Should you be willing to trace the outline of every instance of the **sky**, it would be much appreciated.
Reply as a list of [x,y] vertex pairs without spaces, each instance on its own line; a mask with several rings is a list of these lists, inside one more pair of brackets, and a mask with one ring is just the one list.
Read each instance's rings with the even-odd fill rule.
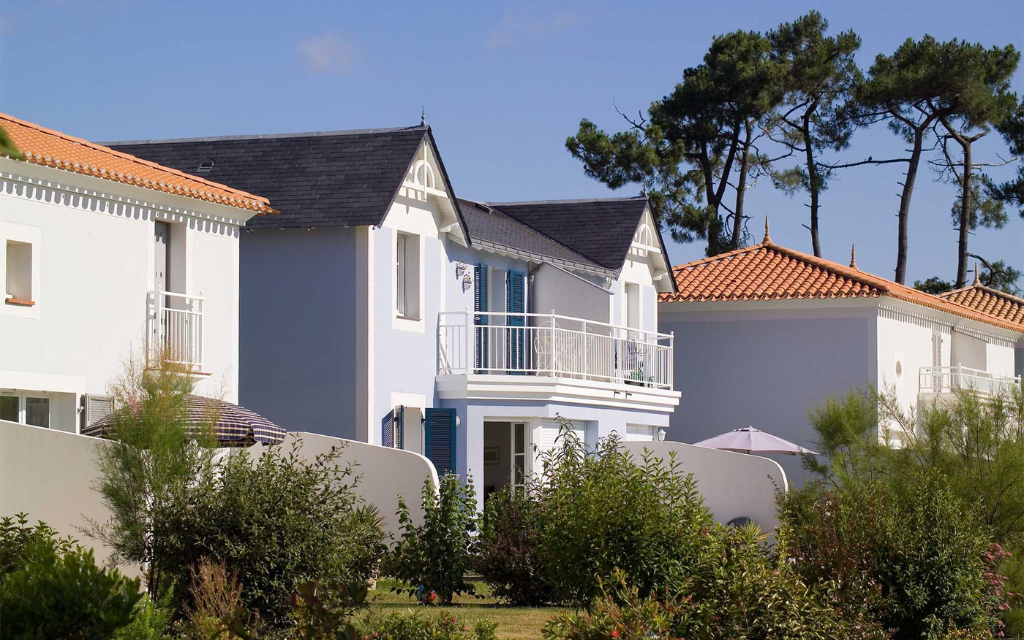
[[[1024,48],[1024,3],[1019,0],[974,0],[968,9],[953,0],[867,0],[827,3],[750,0],[726,2],[553,2],[528,4],[416,2],[121,0],[0,0],[0,111],[94,141],[295,132],[417,125],[423,108],[458,196],[483,201],[556,199],[635,195],[640,189],[631,185],[614,192],[583,174],[582,167],[564,148],[583,116],[612,131],[624,128],[615,108],[634,113],[670,92],[686,68],[699,63],[713,36],[738,29],[766,31],[815,7],[828,19],[833,32],[852,29],[863,38],[857,61],[866,69],[878,53],[891,53],[904,39],[923,35]],[[821,236],[824,257],[846,263],[855,243],[859,268],[891,279],[896,257],[896,220],[902,165],[847,169],[822,197]],[[957,238],[949,213],[956,190],[922,167],[911,205],[907,283],[934,275],[955,277]],[[761,241],[764,216],[770,217],[773,241],[809,253],[806,194],[787,197],[764,181],[749,192],[746,205],[754,241]],[[971,251],[1024,270],[1024,222],[1015,212],[1002,230],[979,229],[971,238]],[[904,145],[883,126],[857,132],[843,159],[898,157]],[[703,244],[670,244],[673,265],[703,257]],[[975,146],[979,162],[1007,155],[994,133]],[[1024,72],[1017,73],[1013,89],[1024,95]],[[991,170],[996,179],[1010,177],[1015,168]]]

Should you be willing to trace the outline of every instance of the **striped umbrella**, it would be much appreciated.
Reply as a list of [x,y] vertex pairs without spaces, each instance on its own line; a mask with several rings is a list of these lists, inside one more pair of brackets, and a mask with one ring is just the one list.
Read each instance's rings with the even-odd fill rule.
[[[213,422],[212,428],[217,442],[221,447],[247,447],[257,443],[268,445],[282,443],[285,437],[286,430],[249,409],[231,403],[195,395],[189,395],[186,400],[186,427],[192,430],[203,428]],[[81,430],[83,435],[112,439],[115,414],[111,413]]]

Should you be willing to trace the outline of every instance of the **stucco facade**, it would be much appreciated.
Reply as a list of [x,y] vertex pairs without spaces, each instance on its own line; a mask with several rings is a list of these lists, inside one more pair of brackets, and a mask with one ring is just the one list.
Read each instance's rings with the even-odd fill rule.
[[[48,407],[47,427],[75,433],[80,429],[83,396],[103,396],[114,379],[124,371],[124,361],[154,342],[154,273],[160,270],[164,291],[183,294],[167,303],[168,308],[184,303],[201,305],[201,327],[194,325],[195,344],[190,345],[198,393],[238,401],[239,229],[253,212],[0,157],[0,254],[0,281],[8,284],[7,299],[0,309],[0,396],[7,396],[6,409],[17,408],[20,422],[25,422],[27,405]],[[12,304],[12,280],[17,271],[31,280],[31,304]],[[158,223],[171,233],[164,265],[158,270],[158,245],[154,240]],[[30,245],[31,266],[12,260],[11,250]],[[26,420],[31,424],[42,426],[42,412]]]

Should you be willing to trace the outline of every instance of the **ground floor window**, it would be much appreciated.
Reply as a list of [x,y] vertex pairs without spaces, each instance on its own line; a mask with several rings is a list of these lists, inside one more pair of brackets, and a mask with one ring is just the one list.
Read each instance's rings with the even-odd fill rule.
[[657,427],[649,425],[627,425],[626,430],[625,439],[627,442],[632,441],[653,441],[657,440],[658,431]]
[[50,398],[39,396],[29,393],[7,392],[0,392],[0,420],[14,422],[44,428],[50,428]]

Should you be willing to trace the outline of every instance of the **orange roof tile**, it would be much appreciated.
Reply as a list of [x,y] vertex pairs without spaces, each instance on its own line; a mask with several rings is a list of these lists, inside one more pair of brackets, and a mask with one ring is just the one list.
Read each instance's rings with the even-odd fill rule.
[[7,133],[28,162],[150,189],[263,213],[275,213],[265,198],[209,181],[78,138],[73,137],[8,115],[0,113],[0,125]]
[[975,282],[972,286],[941,294],[940,297],[950,302],[981,313],[1019,325],[1024,330],[1024,299],[1006,293],[980,284]]
[[807,299],[834,299],[892,297],[1024,334],[1024,324],[988,314],[841,264],[776,245],[769,238],[760,244],[672,268],[679,293],[659,294],[659,302],[757,301]]

